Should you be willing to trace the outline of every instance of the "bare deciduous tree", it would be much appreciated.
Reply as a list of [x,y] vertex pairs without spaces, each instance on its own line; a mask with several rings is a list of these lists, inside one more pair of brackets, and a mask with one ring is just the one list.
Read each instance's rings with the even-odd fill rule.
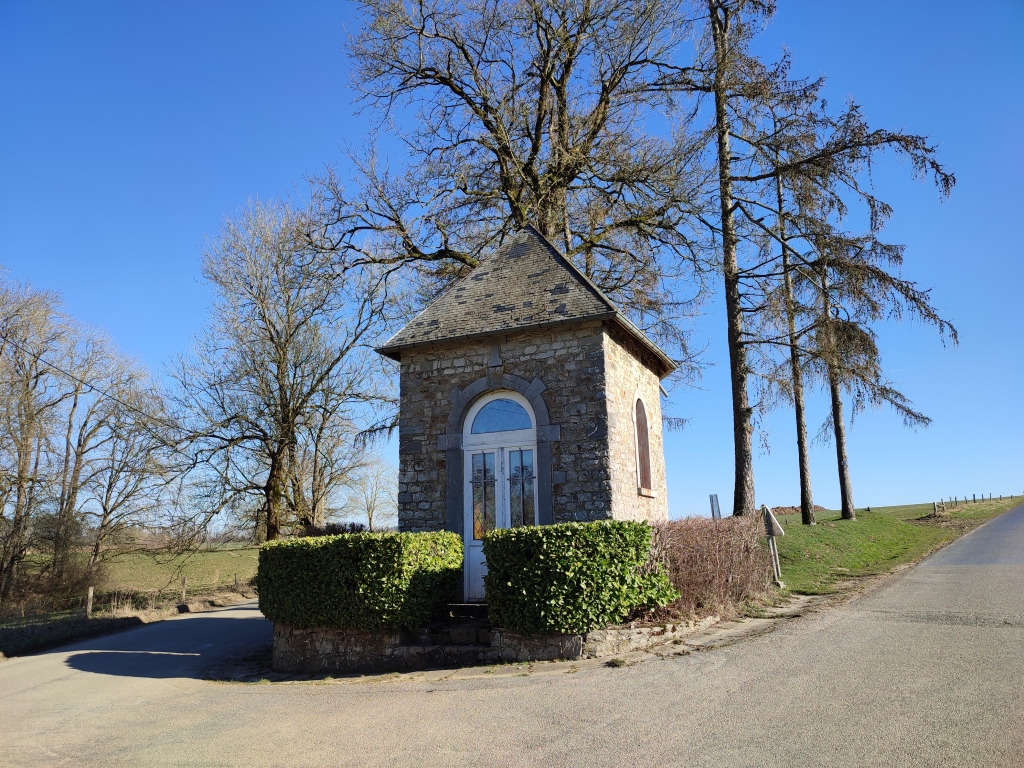
[[[148,411],[128,401],[146,385],[139,368],[119,354],[102,334],[77,323],[63,312],[57,296],[4,280],[0,284],[0,591],[0,602],[7,602],[19,580],[27,582],[21,567],[28,552],[34,555],[33,577],[47,580],[51,592],[69,586],[98,562],[110,536],[141,525],[152,510],[142,499],[152,498],[163,484],[165,469],[154,448],[161,444]],[[125,484],[120,480],[130,474],[136,481]],[[85,550],[91,541],[91,557]]]
[[[196,339],[193,355],[181,359],[175,370],[178,409],[198,465],[193,475],[203,513],[213,515],[226,510],[255,515],[259,538],[276,539],[285,530],[310,521],[308,507],[322,503],[328,478],[333,483],[345,473],[336,463],[355,436],[355,418],[386,399],[377,391],[376,362],[366,351],[378,328],[383,302],[370,273],[338,271],[333,255],[308,246],[309,221],[305,213],[282,204],[251,204],[237,218],[229,219],[203,255],[203,273],[216,295],[206,331]],[[293,481],[307,487],[289,492]]]
[[362,466],[355,470],[348,482],[342,509],[344,516],[348,519],[361,522],[365,520],[369,532],[388,529],[396,525],[398,519],[397,512],[398,474],[397,469],[379,454],[371,454],[366,457]]
[[[397,134],[412,156],[404,168],[392,170],[371,147],[351,153],[359,172],[352,192],[331,175],[319,180],[320,227],[314,236],[321,247],[343,255],[349,266],[374,264],[409,278],[426,298],[475,265],[480,255],[529,222],[564,249],[571,259],[650,334],[685,359],[683,318],[692,308],[694,250],[686,235],[703,172],[693,161],[695,144],[682,119],[673,124],[673,91],[663,85],[685,47],[690,26],[679,3],[662,0],[522,0],[475,3],[362,0],[363,24],[349,45],[356,87],[364,103]],[[414,128],[400,131],[390,119],[405,108],[415,109]],[[668,126],[668,131],[648,131],[648,121]]]

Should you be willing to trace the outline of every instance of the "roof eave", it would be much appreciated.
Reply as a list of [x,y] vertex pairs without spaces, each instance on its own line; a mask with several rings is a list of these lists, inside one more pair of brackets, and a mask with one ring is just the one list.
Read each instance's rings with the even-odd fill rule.
[[664,379],[678,368],[678,363],[674,360],[620,312],[616,312],[613,319],[628,333],[632,336],[660,362],[664,370],[659,375],[659,379]]
[[678,364],[654,343],[619,311],[610,311],[581,317],[544,321],[526,325],[459,335],[446,338],[395,345],[385,345],[374,349],[379,354],[400,363],[402,352],[437,345],[530,331],[594,321],[610,320],[615,322],[654,356],[664,369],[659,378],[665,378],[678,368]]
[[409,350],[454,342],[463,341],[562,326],[594,321],[599,321],[615,319],[618,313],[613,310],[608,312],[570,318],[543,321],[531,324],[458,335],[445,338],[397,345],[386,345],[375,349],[376,353],[400,362],[401,352]]

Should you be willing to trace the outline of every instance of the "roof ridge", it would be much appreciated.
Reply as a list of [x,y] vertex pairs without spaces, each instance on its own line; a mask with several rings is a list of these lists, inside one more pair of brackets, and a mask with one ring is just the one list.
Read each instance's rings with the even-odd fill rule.
[[673,370],[677,364],[626,316],[624,312],[564,253],[533,225],[526,223],[479,260],[475,267],[436,296],[376,351],[393,359],[400,359],[401,350],[434,343],[487,336],[496,333],[554,326],[590,320],[608,320],[632,335],[657,358],[666,372]]
[[619,307],[607,297],[601,289],[581,270],[574,264],[567,254],[563,254],[544,234],[531,224],[527,223],[519,232],[529,228],[556,257],[560,261],[564,263],[575,276],[605,304],[616,313],[621,314]]

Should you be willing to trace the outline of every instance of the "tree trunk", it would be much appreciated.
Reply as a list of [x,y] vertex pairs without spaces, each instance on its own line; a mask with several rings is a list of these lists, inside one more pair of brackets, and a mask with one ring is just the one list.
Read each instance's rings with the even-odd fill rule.
[[89,567],[91,569],[95,568],[98,562],[101,549],[102,540],[104,532],[102,524],[100,528],[97,532],[97,535],[93,545],[92,551],[90,556]]
[[824,329],[827,334],[826,366],[829,383],[832,410],[833,430],[836,446],[841,498],[841,519],[856,520],[849,471],[841,388],[841,382],[835,366],[836,345],[830,325],[832,314],[827,272],[827,268],[824,264],[820,267],[822,282],[822,304]]
[[832,403],[833,430],[835,438],[842,507],[841,515],[842,519],[851,520],[856,520],[849,469],[841,388],[840,382],[832,366],[828,366],[830,391]]
[[280,507],[284,495],[282,487],[283,483],[283,462],[282,457],[283,451],[279,450],[271,456],[270,469],[265,487],[266,523],[266,541],[272,541],[280,538]]
[[783,214],[784,208],[784,198],[781,178],[776,177],[777,200],[779,216],[779,235],[782,242],[781,257],[783,268],[787,327],[796,425],[799,471],[801,520],[803,525],[816,525],[809,462],[809,450],[807,433],[803,383],[793,302],[794,302],[792,276]]
[[0,605],[7,602],[18,573],[19,565],[25,553],[28,522],[33,512],[35,479],[39,473],[40,458],[42,453],[41,440],[36,434],[36,426],[34,420],[29,420],[27,425],[23,424],[19,436],[19,443],[16,447],[17,455],[17,469],[15,506],[4,551],[0,555]]
[[718,162],[723,251],[723,269],[725,288],[725,301],[728,324],[728,342],[733,412],[735,477],[733,514],[737,516],[755,512],[752,442],[752,410],[749,404],[747,381],[748,368],[743,340],[743,323],[737,253],[737,237],[735,228],[731,182],[730,125],[726,106],[727,88],[725,77],[727,54],[727,26],[719,13],[718,4],[711,0],[708,5],[711,16],[711,27],[715,50],[715,71],[714,80]]
[[793,339],[794,334],[791,329],[791,344],[790,348],[796,422],[800,488],[801,520],[803,525],[816,525],[809,461],[809,449],[807,432],[803,385],[799,354]]

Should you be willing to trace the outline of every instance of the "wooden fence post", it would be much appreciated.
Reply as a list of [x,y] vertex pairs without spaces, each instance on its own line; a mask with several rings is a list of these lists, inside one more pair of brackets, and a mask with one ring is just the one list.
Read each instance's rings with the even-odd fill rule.
[[239,584],[238,575],[236,572],[234,575],[234,588],[236,592],[239,591]]
[[94,587],[90,586],[88,589],[87,597],[86,610],[86,615],[88,619],[91,615],[93,605],[94,591]]
[[187,578],[183,576],[182,578],[181,595],[181,600],[180,602],[184,604],[186,602],[187,586]]

